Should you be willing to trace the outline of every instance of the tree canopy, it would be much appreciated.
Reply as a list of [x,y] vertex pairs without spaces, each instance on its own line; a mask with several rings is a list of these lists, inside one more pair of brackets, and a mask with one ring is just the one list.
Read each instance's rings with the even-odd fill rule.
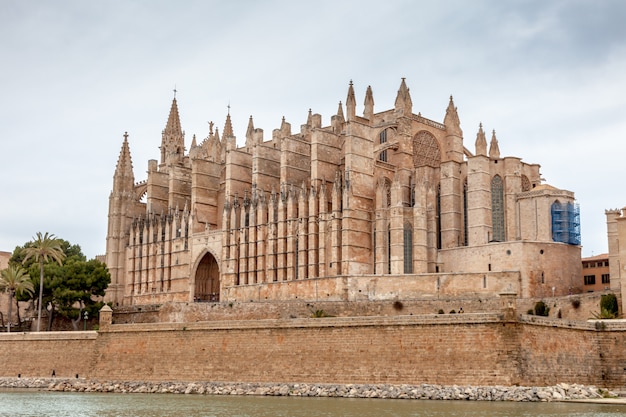
[[[12,313],[13,297],[24,293],[32,295],[34,291],[33,284],[27,272],[19,264],[12,264],[0,272],[0,292],[8,292],[9,298],[7,332],[10,332],[12,321]],[[17,307],[18,325],[19,323],[19,304]]]
[[[87,260],[79,245],[73,245],[63,239],[57,239],[64,258],[61,264],[51,262],[44,264],[43,269],[44,282],[41,305],[45,308],[50,308],[48,326],[50,330],[55,313],[71,320],[76,331],[78,326],[86,311],[89,317],[97,317],[98,311],[104,304],[101,300],[110,282],[110,275],[105,264],[95,259]],[[28,242],[23,246],[15,249],[10,260],[13,263],[23,263],[30,274],[35,285],[35,291],[32,297],[24,293],[18,297],[20,301],[34,300],[39,297],[40,279],[40,265],[33,257],[27,257],[28,250],[34,242]]]

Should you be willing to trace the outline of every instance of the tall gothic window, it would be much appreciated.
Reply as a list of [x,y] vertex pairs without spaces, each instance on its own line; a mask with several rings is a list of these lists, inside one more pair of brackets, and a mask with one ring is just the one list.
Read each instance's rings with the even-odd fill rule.
[[373,269],[375,275],[376,273],[376,254],[377,250],[376,239],[376,224],[377,223],[373,222],[373,238],[372,245],[373,249],[372,253],[373,263]]
[[[379,144],[383,144],[387,142],[387,131],[386,129],[379,133]],[[379,160],[383,162],[387,162],[387,150],[383,150],[379,155]]]
[[521,178],[522,192],[530,191],[532,187],[530,181],[526,175],[521,175]]
[[391,205],[391,189],[392,185],[390,180],[386,179],[385,184],[386,203],[386,207],[389,208]]
[[463,242],[464,246],[468,246],[468,218],[467,197],[467,187],[468,189],[467,180],[466,178],[463,185]]
[[442,249],[442,240],[441,231],[442,227],[441,222],[441,188],[440,184],[437,188],[436,201],[436,227],[437,249]]
[[497,174],[492,180],[491,186],[492,204],[492,241],[502,242],[506,240],[505,235],[504,197],[502,178]]
[[413,244],[412,227],[410,223],[405,223],[403,233],[403,240],[404,246],[403,250],[404,260],[404,273],[409,274],[413,273]]
[[387,266],[387,274],[391,274],[391,228],[389,224],[387,226],[387,240],[386,244]]

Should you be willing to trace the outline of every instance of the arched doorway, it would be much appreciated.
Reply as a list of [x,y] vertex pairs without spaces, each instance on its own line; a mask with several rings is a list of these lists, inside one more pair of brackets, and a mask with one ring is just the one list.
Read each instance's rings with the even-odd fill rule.
[[220,276],[218,264],[214,256],[210,253],[206,253],[203,257],[198,266],[196,273],[194,298],[196,301],[215,302],[219,301],[220,287],[219,276]]

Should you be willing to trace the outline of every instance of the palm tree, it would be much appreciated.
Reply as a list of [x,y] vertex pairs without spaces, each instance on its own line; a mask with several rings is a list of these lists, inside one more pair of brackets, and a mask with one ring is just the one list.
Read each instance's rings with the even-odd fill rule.
[[52,234],[45,233],[43,236],[41,232],[37,232],[37,238],[26,247],[24,249],[25,256],[22,263],[25,263],[30,257],[34,258],[34,260],[39,262],[40,270],[40,283],[38,305],[38,312],[37,331],[40,331],[41,314],[43,290],[44,272],[44,263],[47,263],[50,259],[55,261],[62,265],[63,260],[65,257],[60,241]]
[[[12,311],[12,300],[14,295],[25,292],[32,295],[34,291],[34,286],[26,270],[24,270],[20,265],[10,265],[5,269],[0,272],[0,291],[4,292],[8,292],[9,296],[8,319],[7,332],[10,332]],[[19,317],[19,305],[16,298],[16,303],[18,310],[18,319]]]

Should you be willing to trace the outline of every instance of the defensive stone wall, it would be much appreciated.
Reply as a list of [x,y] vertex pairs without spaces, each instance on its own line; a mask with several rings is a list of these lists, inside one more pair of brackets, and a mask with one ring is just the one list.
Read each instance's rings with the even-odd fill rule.
[[93,367],[97,351],[96,344],[98,337],[98,333],[94,331],[61,331],[57,332],[9,333],[0,333],[0,358],[2,358],[2,366],[0,372],[3,376],[44,376],[51,377],[54,370],[55,376],[72,377],[78,376],[83,377],[89,375]]
[[618,321],[581,322],[522,315],[517,318],[494,313],[414,315],[245,320],[181,323],[158,323],[101,325],[100,332],[67,332],[0,335],[0,355],[7,360],[0,371],[1,376],[49,376],[53,368],[58,377],[82,376],[103,380],[257,382],[362,383],[468,385],[553,385],[557,383],[573,383],[616,388],[626,387],[626,352],[623,348],[626,338],[626,324]]

